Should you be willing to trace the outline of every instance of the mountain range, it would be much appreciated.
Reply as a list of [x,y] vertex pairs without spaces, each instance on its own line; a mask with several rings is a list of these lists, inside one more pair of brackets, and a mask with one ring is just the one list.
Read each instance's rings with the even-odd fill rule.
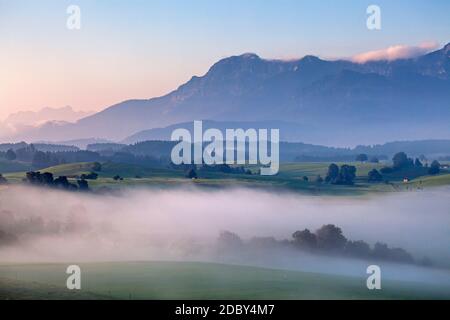
[[229,123],[244,122],[248,125],[266,123],[270,127],[279,127],[282,135],[284,130],[289,130],[289,140],[330,145],[349,145],[379,143],[393,140],[450,138],[450,43],[439,50],[415,58],[390,61],[374,61],[359,63],[343,60],[327,61],[314,56],[306,56],[300,59],[287,61],[262,59],[258,55],[250,53],[226,58],[217,62],[201,77],[195,76],[175,90],[164,96],[145,100],[128,100],[109,107],[102,111],[72,123],[49,122],[37,128],[30,129],[15,136],[14,140],[35,141],[39,140],[54,141],[89,138],[94,137],[113,141],[134,142],[157,136],[163,128],[196,120],[210,120]]

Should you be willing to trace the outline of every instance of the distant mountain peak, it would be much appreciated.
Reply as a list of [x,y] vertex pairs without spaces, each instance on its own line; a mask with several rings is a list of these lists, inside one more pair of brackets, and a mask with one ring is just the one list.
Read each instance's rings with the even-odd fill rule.
[[242,58],[247,59],[261,59],[257,54],[253,53],[245,53],[239,56]]
[[321,61],[321,59],[316,56],[312,55],[307,55],[300,59],[302,61],[308,62],[312,62]]
[[214,77],[219,76],[218,80],[222,80],[224,76],[225,77],[230,77],[235,78],[242,74],[246,73],[261,72],[265,72],[264,68],[260,69],[269,61],[260,58],[257,54],[251,53],[245,53],[240,55],[227,57],[219,61],[212,66],[207,73],[205,77]]

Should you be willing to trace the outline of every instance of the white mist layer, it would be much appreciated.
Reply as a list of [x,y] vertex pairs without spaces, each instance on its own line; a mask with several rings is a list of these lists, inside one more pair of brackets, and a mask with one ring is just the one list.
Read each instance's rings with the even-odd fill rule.
[[[309,197],[291,193],[273,193],[240,189],[208,191],[195,189],[161,190],[130,190],[118,195],[97,195],[56,191],[48,189],[23,187],[8,187],[0,190],[0,230],[17,236],[20,241],[10,244],[0,244],[0,262],[69,262],[147,260],[188,260],[223,261],[223,257],[213,253],[213,246],[221,230],[229,230],[244,238],[272,236],[278,239],[290,239],[293,232],[306,228],[315,230],[325,224],[334,224],[342,228],[345,236],[351,240],[363,240],[372,245],[378,241],[386,243],[391,247],[403,247],[417,259],[425,255],[448,270],[427,269],[414,266],[398,266],[386,263],[386,273],[394,278],[450,283],[448,267],[450,263],[450,198],[448,189],[367,197]],[[295,249],[277,253],[275,260],[272,252],[266,256],[245,256],[235,259],[235,263],[311,271],[364,276],[367,262],[360,260],[307,255]]]

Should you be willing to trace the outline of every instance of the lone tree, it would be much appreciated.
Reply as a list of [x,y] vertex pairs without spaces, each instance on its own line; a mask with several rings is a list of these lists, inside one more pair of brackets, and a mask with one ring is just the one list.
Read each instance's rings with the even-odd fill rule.
[[367,154],[359,154],[358,156],[357,154],[356,161],[363,162],[367,161],[368,159],[368,158]]
[[372,156],[369,161],[369,162],[374,163],[379,163],[379,161],[378,157],[374,156]]
[[16,154],[12,149],[8,149],[5,155],[5,158],[10,161],[12,161],[16,159],[17,158]]
[[428,168],[428,173],[431,175],[435,175],[439,173],[440,171],[440,163],[436,160],[434,160],[431,164],[429,170]]
[[372,169],[368,174],[368,181],[371,182],[378,182],[382,181],[383,178],[379,171],[376,169]]

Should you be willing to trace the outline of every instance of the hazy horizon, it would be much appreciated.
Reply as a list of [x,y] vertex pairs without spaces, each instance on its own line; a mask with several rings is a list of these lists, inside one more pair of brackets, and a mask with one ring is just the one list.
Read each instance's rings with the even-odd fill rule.
[[[266,2],[246,1],[218,2],[196,1],[188,5],[182,1],[163,2],[148,2],[133,1],[133,7],[116,1],[77,1],[81,11],[81,30],[72,31],[66,28],[67,8],[71,3],[67,1],[60,2],[42,1],[35,3],[0,0],[0,38],[2,42],[0,83],[3,89],[0,93],[0,120],[17,111],[36,111],[45,107],[57,108],[68,105],[79,111],[100,111],[107,107],[128,99],[145,99],[161,96],[175,89],[195,75],[203,75],[212,64],[223,58],[252,51],[264,58],[288,60],[311,54],[325,59],[352,58],[362,61],[369,58],[386,57],[383,51],[396,51],[402,54],[426,52],[444,45],[449,41],[447,31],[450,24],[445,14],[450,8],[450,4],[441,2],[431,5],[426,1],[380,1],[376,3],[383,8],[383,29],[373,34],[365,27],[367,3],[348,2],[344,5],[326,1],[301,1]],[[347,39],[351,32],[352,40]]]

